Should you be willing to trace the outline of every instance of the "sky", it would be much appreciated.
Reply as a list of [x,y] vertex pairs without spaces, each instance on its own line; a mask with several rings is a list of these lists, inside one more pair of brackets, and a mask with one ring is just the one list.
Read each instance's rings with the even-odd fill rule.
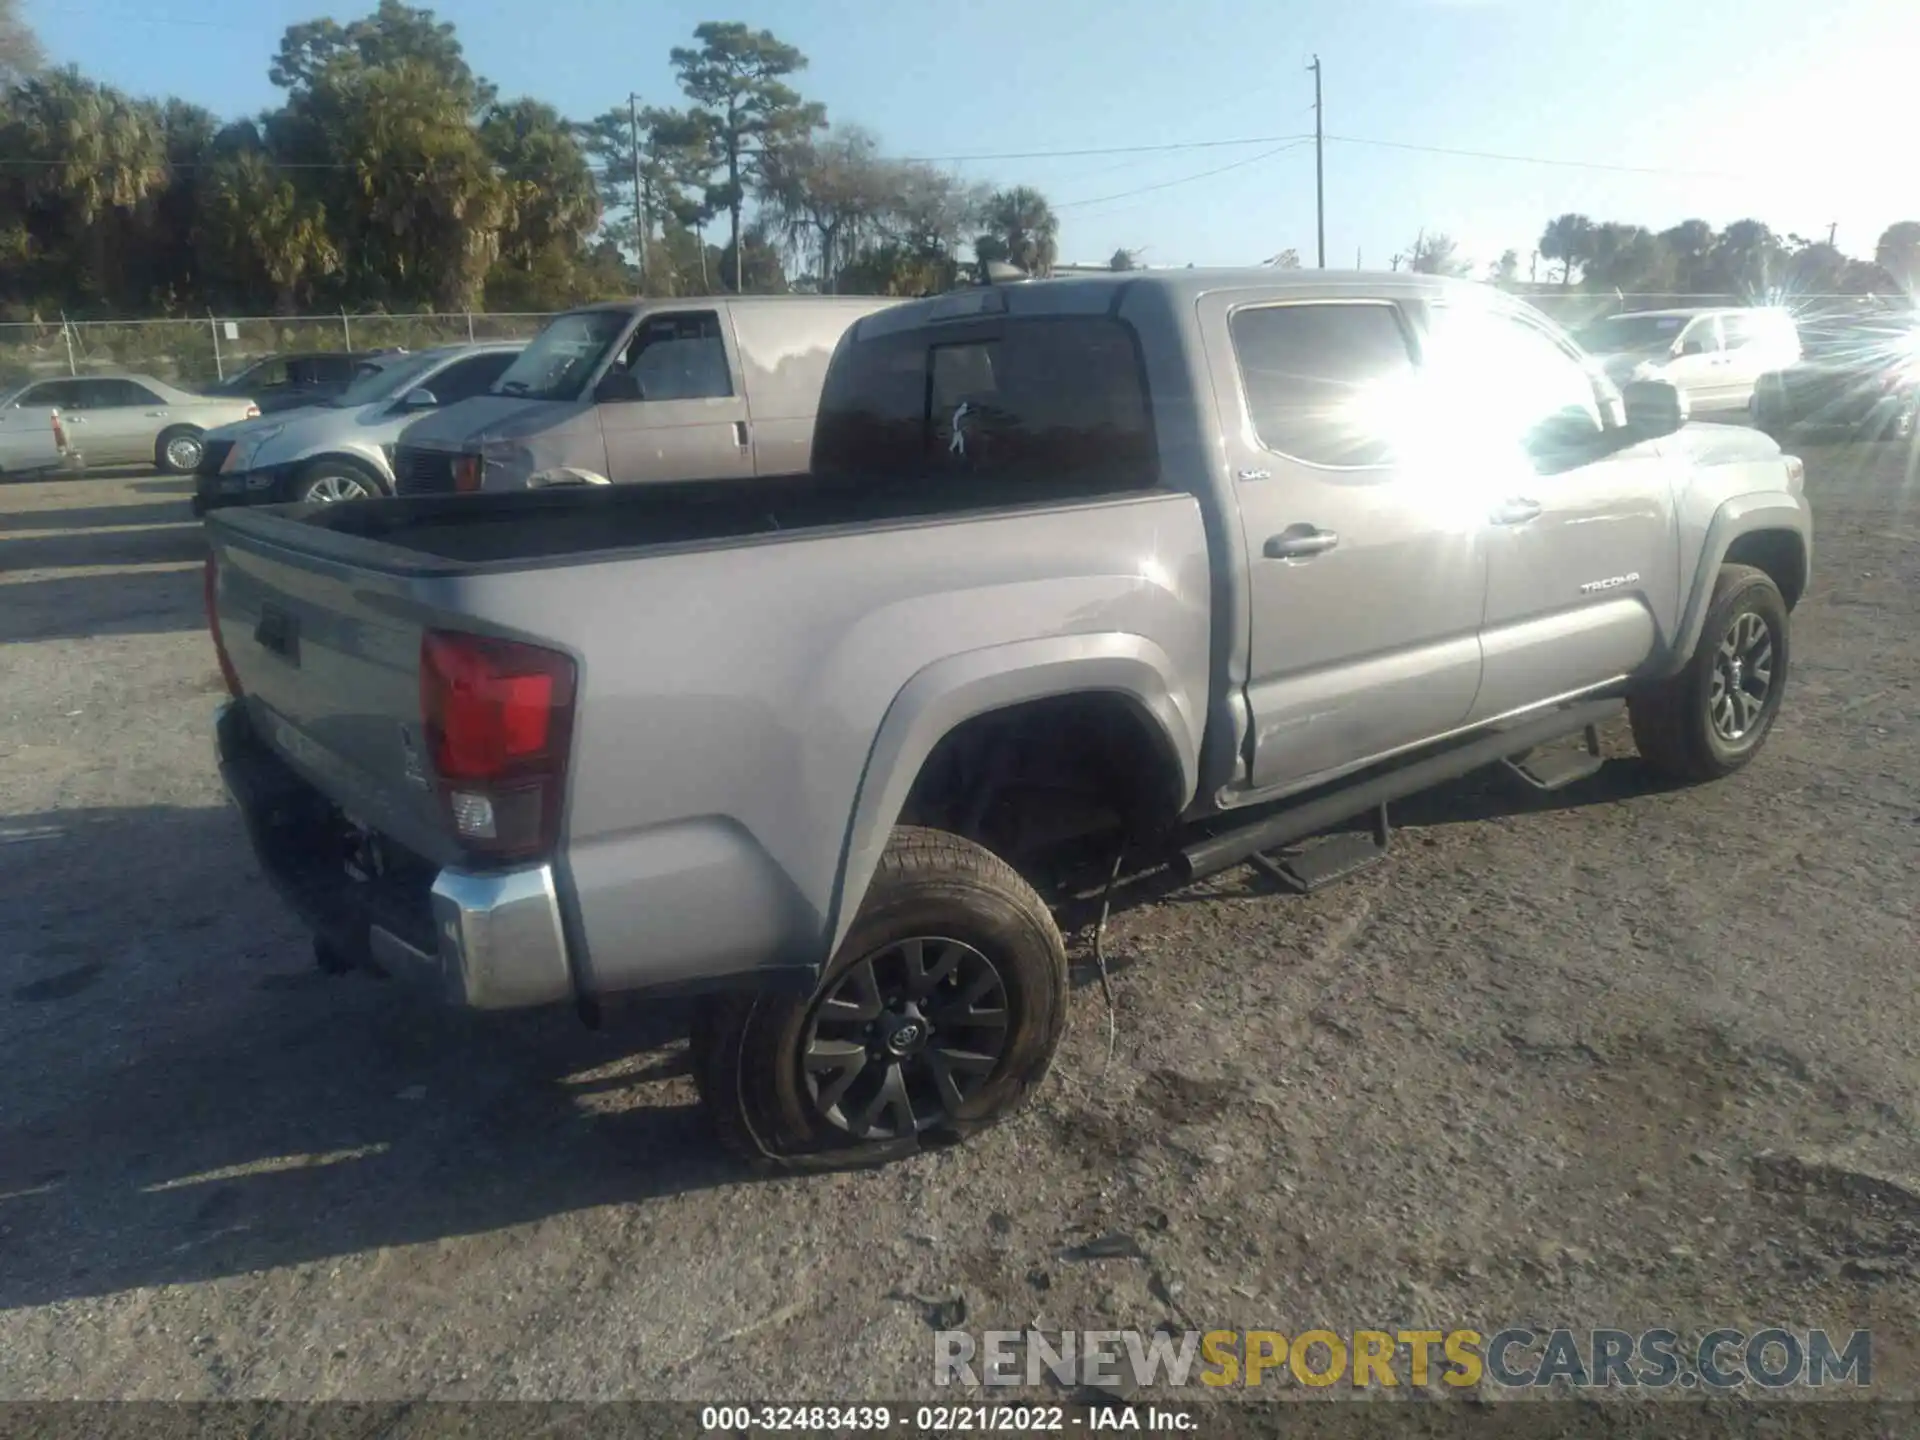
[[[1920,73],[1920,6],[1901,0],[1280,0],[896,0],[545,0],[447,0],[433,9],[456,25],[471,64],[509,96],[533,95],[582,120],[626,102],[680,104],[667,53],[705,19],[740,19],[797,45],[812,62],[796,84],[837,122],[859,122],[901,157],[1023,156],[955,161],[952,168],[986,181],[1039,187],[1060,214],[1062,260],[1100,262],[1124,246],[1152,265],[1256,263],[1288,247],[1316,260],[1311,57],[1319,55],[1324,73],[1326,264],[1383,268],[1423,230],[1448,233],[1478,270],[1512,247],[1526,275],[1545,220],[1567,210],[1661,228],[1684,219],[1761,219],[1777,230],[1822,238],[1833,224],[1842,250],[1867,256],[1888,223],[1920,216],[1912,100]],[[314,0],[25,0],[25,13],[51,57],[138,94],[174,93],[232,117],[276,104],[266,68],[285,26],[326,13],[344,20],[374,7]],[[1061,155],[1056,152],[1156,146],[1138,153]]]

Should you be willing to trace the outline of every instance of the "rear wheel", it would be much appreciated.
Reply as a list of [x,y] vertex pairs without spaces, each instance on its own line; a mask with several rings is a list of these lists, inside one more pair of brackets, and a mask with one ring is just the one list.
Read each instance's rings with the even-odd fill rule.
[[1641,758],[1662,775],[1684,782],[1722,778],[1745,766],[1763,746],[1777,716],[1788,674],[1789,624],[1786,603],[1774,581],[1761,569],[1727,564],[1718,575],[1703,630],[1693,655],[1680,673],[1629,699],[1629,716]]
[[703,1005],[693,1036],[694,1073],[703,1101],[727,1146],[757,1165],[794,1169],[875,1163],[911,1153],[923,1142],[951,1141],[987,1127],[1017,1110],[1043,1078],[1057,1047],[1065,1017],[1066,967],[1062,938],[1043,902],[1017,873],[989,851],[944,831],[897,827],[854,923],[811,998],[764,996],[721,997]]
[[191,426],[176,426],[161,433],[156,442],[156,465],[164,472],[177,475],[195,473],[205,452],[201,431]]

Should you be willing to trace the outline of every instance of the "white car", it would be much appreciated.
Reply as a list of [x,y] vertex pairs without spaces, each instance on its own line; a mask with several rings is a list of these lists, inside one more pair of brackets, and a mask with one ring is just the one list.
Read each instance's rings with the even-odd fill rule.
[[150,464],[168,473],[185,474],[195,471],[202,456],[202,438],[206,431],[260,414],[257,405],[245,398],[197,396],[144,374],[99,374],[35,381],[0,397],[0,409],[32,411],[43,417],[50,408],[57,408],[71,445],[84,453],[89,466]]
[[486,393],[524,347],[523,341],[449,346],[413,353],[399,353],[363,362],[362,373],[344,393],[319,405],[261,417],[208,434],[194,500],[195,514],[229,505],[337,501],[393,494],[392,448],[407,425],[425,413]]
[[1686,393],[1692,413],[1699,416],[1747,411],[1760,376],[1792,366],[1802,356],[1799,336],[1791,314],[1779,309],[1720,307],[1633,312],[1598,320],[1576,333],[1577,340],[1617,385],[1634,380],[1657,380],[1672,384]]
[[9,406],[0,410],[0,475],[19,476],[52,471],[68,471],[81,469],[82,455],[72,446],[58,410]]

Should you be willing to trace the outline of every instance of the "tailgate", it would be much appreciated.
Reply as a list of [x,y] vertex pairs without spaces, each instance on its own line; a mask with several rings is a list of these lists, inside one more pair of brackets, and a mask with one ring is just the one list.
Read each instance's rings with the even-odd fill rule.
[[433,788],[423,733],[418,675],[421,638],[433,613],[416,592],[422,580],[302,552],[297,522],[275,520],[285,542],[231,527],[216,517],[207,528],[218,571],[217,605],[221,634],[257,733],[288,763],[358,823],[390,837],[422,857],[443,864],[459,858]]

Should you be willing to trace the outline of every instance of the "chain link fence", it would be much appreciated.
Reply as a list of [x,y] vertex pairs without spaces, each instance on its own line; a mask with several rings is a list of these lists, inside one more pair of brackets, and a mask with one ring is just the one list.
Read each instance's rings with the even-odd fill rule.
[[[456,314],[360,315],[89,321],[0,324],[0,388],[44,377],[126,370],[189,386],[214,382],[265,356],[300,351],[371,350],[396,347],[414,350],[447,343],[532,337],[551,317],[551,313],[462,313]],[[1745,305],[1752,302],[1726,294],[1608,294],[1523,285],[1516,292],[1570,329],[1609,315],[1655,309]],[[1796,295],[1791,304],[1798,313],[1830,312],[1875,303],[1867,296]]]
[[551,317],[550,313],[462,313],[458,314],[358,315],[87,321],[0,324],[0,388],[38,378],[127,370],[186,386],[213,383],[266,356],[278,353],[399,348],[417,350],[443,344],[532,337]]

